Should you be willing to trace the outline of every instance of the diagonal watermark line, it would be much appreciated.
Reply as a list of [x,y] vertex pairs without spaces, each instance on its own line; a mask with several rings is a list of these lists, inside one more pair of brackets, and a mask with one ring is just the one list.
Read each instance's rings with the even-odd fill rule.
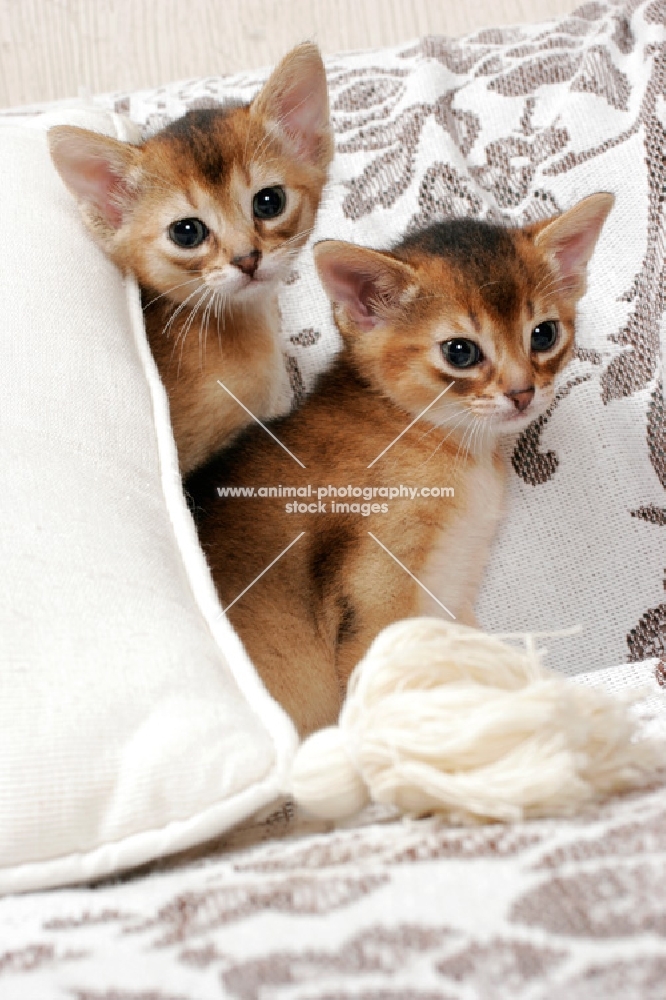
[[246,593],[257,583],[260,578],[268,572],[305,533],[303,530],[296,538],[292,540],[272,562],[262,570],[254,580],[217,616],[219,618],[224,614]]
[[292,457],[304,470],[306,467],[276,436],[273,432],[248,409],[222,382],[217,380],[218,384],[237,402],[254,421],[262,427],[264,431],[272,437],[280,447]]
[[452,619],[456,620],[455,616],[440,600],[412,573],[372,532],[368,531],[370,536],[423,590],[445,611],[449,614]]
[[452,380],[449,384],[425,409],[421,411],[415,419],[398,435],[387,446],[366,468],[369,469],[423,416],[452,386],[455,380]]

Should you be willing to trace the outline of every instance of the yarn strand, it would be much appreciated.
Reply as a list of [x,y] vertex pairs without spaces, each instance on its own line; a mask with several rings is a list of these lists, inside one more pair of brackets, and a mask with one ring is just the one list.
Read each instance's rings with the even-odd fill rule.
[[420,618],[395,623],[380,633],[352,675],[338,725],[313,734],[299,748],[292,769],[290,792],[305,809],[325,819],[340,819],[353,815],[371,801],[391,805],[410,815],[439,812],[453,822],[517,821],[529,817],[572,815],[590,802],[653,782],[666,765],[666,747],[657,741],[642,738],[631,707],[643,697],[639,691],[620,698],[597,688],[586,687],[544,666],[533,635],[524,636],[525,650],[507,645],[501,638],[441,619]]

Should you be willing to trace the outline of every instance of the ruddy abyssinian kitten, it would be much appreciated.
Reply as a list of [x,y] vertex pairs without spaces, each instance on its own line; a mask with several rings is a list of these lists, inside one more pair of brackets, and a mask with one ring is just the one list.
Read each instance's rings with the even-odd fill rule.
[[[332,302],[344,347],[301,409],[270,424],[272,432],[306,468],[302,468],[258,426],[249,428],[230,450],[195,475],[189,483],[200,535],[223,605],[231,605],[228,614],[273,696],[282,703],[302,735],[336,720],[350,672],[383,626],[408,616],[447,614],[422,586],[462,623],[474,624],[474,602],[502,509],[504,471],[497,444],[501,435],[520,432],[552,403],[555,378],[573,353],[576,303],[586,290],[586,267],[614,198],[598,192],[556,218],[513,229],[471,220],[444,221],[408,237],[388,253],[334,241],[319,242],[314,249],[319,276]],[[370,488],[348,514],[339,496],[317,499],[318,487]],[[218,495],[218,487],[282,487],[282,496],[266,499]],[[313,492],[296,507],[283,488],[309,486]],[[415,490],[414,498],[382,500],[391,487]],[[454,496],[419,496],[423,488],[453,488]]]
[[218,383],[218,379],[259,419],[275,415],[285,392],[286,372],[280,347],[277,289],[312,230],[333,149],[325,71],[317,47],[305,43],[288,53],[255,99],[248,106],[190,111],[138,146],[72,126],[56,126],[49,131],[50,154],[62,178],[79,203],[84,220],[99,244],[120,268],[134,273],[141,287],[148,339],[167,393],[182,474],[187,474],[230,441],[252,418]]

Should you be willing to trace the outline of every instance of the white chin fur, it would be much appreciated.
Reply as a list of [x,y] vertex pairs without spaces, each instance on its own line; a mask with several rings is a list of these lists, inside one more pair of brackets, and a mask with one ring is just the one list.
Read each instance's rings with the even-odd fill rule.
[[487,414],[492,419],[498,433],[512,433],[516,431],[521,431],[546,411],[553,401],[553,395],[537,390],[537,394],[524,412],[518,412],[510,401],[503,398],[498,400],[495,410]]
[[548,399],[536,403],[532,402],[525,412],[519,413],[516,411],[497,414],[494,421],[497,433],[504,434],[518,433],[522,431],[546,411],[552,400]]
[[531,409],[521,414],[511,415],[503,415],[494,419],[493,423],[496,434],[510,434],[522,432],[540,413],[536,410],[531,413]]
[[233,268],[223,274],[212,276],[206,280],[206,285],[210,288],[227,295],[246,295],[264,292],[274,285],[280,276],[273,269],[262,271],[260,267],[252,278],[237,269]]

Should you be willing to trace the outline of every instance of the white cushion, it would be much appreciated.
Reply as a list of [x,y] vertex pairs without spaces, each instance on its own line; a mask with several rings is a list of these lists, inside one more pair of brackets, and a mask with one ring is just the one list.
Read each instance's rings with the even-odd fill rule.
[[3,124],[0,130],[0,302],[0,451],[4,459],[0,510],[0,891],[21,890],[99,876],[215,835],[276,797],[296,741],[290,721],[265,691],[221,611],[182,494],[164,392],[145,340],[138,289],[109,263],[84,230],[75,205],[52,166],[45,141],[46,126],[65,121],[124,137],[121,118],[109,112],[79,110],[43,116],[30,125]]

